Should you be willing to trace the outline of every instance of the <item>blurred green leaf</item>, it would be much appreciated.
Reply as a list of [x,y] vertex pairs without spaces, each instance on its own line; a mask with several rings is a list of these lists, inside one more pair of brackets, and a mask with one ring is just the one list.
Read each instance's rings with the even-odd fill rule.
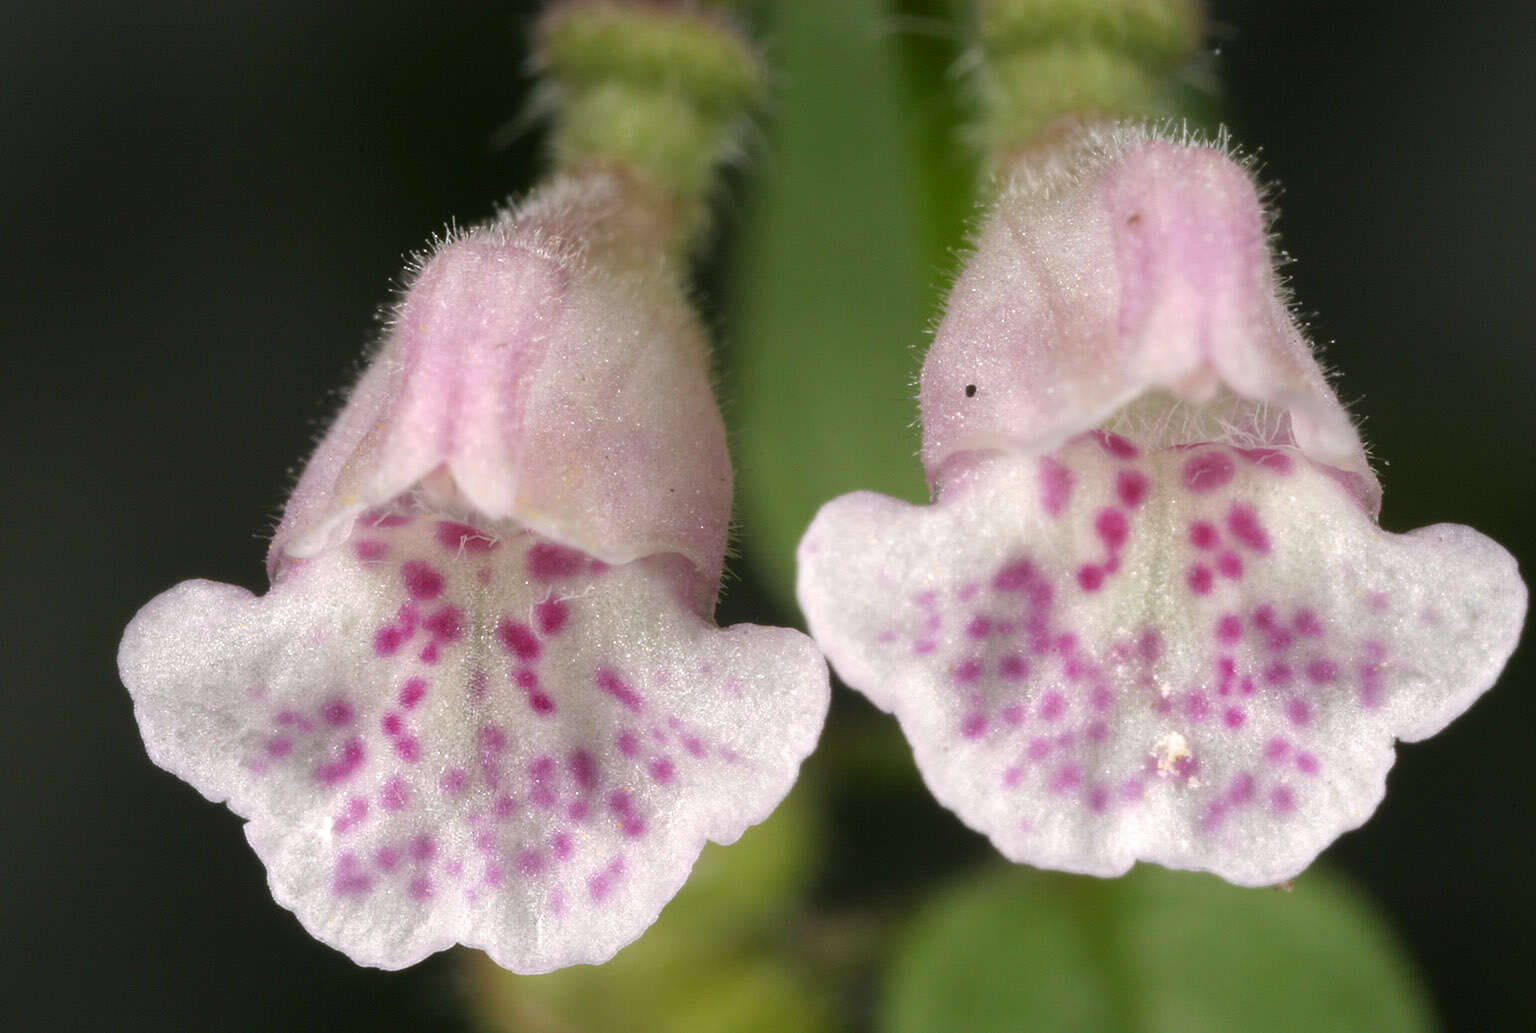
[[1120,880],[1101,880],[1016,868],[988,869],[940,895],[914,922],[888,969],[879,1027],[882,1033],[1016,1033],[1039,1030],[1060,1033],[1291,1033],[1298,1031],[1422,1033],[1435,1026],[1403,952],[1371,905],[1339,878],[1317,871],[1306,873],[1291,892],[1234,888],[1212,877],[1142,866]]
[[795,545],[818,506],[838,495],[863,488],[915,500],[926,498],[918,460],[913,387],[934,276],[925,245],[919,180],[912,170],[913,139],[904,120],[894,26],[880,0],[788,0],[775,6],[767,33],[777,86],[755,189],[742,223],[728,302],[727,416],[733,424],[745,556],[780,604],[792,603]]

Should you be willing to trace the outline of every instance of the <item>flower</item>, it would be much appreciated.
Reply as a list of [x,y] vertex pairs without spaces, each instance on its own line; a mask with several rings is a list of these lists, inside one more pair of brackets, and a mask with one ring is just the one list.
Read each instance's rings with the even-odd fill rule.
[[268,868],[273,893],[315,936],[364,964],[398,969],[457,942],[485,948],[500,964],[523,973],[604,960],[646,928],[682,883],[706,839],[728,843],[772,811],[816,741],[828,704],[827,668],[808,638],[786,629],[740,626],[720,631],[710,622],[726,541],[731,479],[722,426],[708,381],[704,341],[669,260],[655,258],[661,231],[639,185],[612,173],[557,179],[517,210],[447,242],[421,264],[373,360],[302,475],[271,547],[272,590],[258,599],[239,587],[191,580],[146,604],[125,632],[118,660],[151,758],[248,820],[247,837]]
[[1364,822],[1382,798],[1394,740],[1432,736],[1491,686],[1516,643],[1527,594],[1508,553],[1470,528],[1443,524],[1396,536],[1375,525],[1379,489],[1354,428],[1289,315],[1275,278],[1258,191],[1223,149],[1122,128],[1082,131],[1005,187],[952,294],[921,375],[923,458],[936,501],[917,507],[868,492],[840,497],[823,507],[800,543],[798,594],[814,637],[847,683],[898,717],[933,794],[1013,860],[1096,875],[1123,874],[1138,858],[1257,886],[1293,877],[1339,834]]

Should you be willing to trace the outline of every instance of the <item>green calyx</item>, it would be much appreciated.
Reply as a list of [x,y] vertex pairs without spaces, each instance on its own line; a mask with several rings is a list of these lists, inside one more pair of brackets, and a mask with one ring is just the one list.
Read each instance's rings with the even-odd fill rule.
[[977,28],[983,60],[981,86],[985,141],[995,163],[1005,154],[1025,144],[1046,125],[1063,116],[1113,119],[1173,114],[1171,75],[1195,56],[1202,40],[1203,14],[1199,0],[982,0],[977,6]]
[[612,164],[651,181],[681,203],[690,221],[702,220],[702,208],[718,163],[730,154],[742,118],[763,96],[765,75],[754,49],[721,19],[700,10],[631,0],[575,0],[555,6],[541,23],[534,61],[549,85],[557,120],[553,141],[556,165],[566,171],[591,163]]

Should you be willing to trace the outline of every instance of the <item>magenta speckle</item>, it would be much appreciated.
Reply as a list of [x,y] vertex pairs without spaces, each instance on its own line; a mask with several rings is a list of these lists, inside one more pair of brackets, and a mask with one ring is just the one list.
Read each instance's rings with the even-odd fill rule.
[[1296,768],[1301,772],[1308,775],[1316,775],[1320,769],[1320,762],[1313,754],[1306,752],[1297,752],[1295,759]]
[[1017,560],[1003,567],[994,577],[992,583],[993,588],[999,591],[1017,592],[1026,589],[1035,578],[1035,569],[1029,560]]
[[1005,706],[1000,713],[1004,723],[1010,726],[1017,726],[1023,723],[1026,715],[1024,707],[1016,702]]
[[1256,779],[1251,773],[1242,773],[1235,777],[1227,793],[1227,798],[1230,803],[1236,806],[1245,805],[1254,799],[1256,792]]
[[385,542],[375,539],[363,539],[356,542],[353,547],[355,554],[359,560],[366,562],[375,562],[383,560],[388,555],[388,547]]
[[1105,572],[1102,567],[1092,564],[1086,564],[1079,567],[1076,573],[1076,579],[1080,587],[1087,592],[1094,592],[1102,587],[1105,577]]
[[1256,512],[1249,506],[1239,504],[1231,507],[1227,515],[1226,522],[1229,532],[1242,544],[1257,553],[1264,554],[1270,550],[1270,542],[1267,534],[1261,526]]
[[638,739],[633,731],[626,730],[619,733],[616,737],[616,745],[620,753],[627,757],[635,757],[638,751]]
[[381,871],[391,872],[398,866],[401,860],[401,853],[398,848],[386,845],[378,849],[374,855],[375,864]]
[[423,622],[424,629],[435,638],[447,642],[457,641],[463,634],[464,629],[462,609],[449,605],[441,608],[426,618]]
[[409,636],[409,632],[394,625],[385,625],[378,630],[375,636],[374,643],[375,652],[381,656],[387,656],[395,653]]
[[1063,696],[1057,692],[1050,692],[1043,697],[1039,709],[1040,716],[1047,721],[1053,721],[1060,718],[1066,710],[1066,702]]
[[577,750],[572,752],[568,760],[568,767],[579,788],[590,791],[597,785],[598,777],[598,768],[595,758],[586,750]]
[[1087,727],[1085,733],[1086,737],[1090,742],[1099,743],[1107,741],[1109,734],[1108,724],[1103,720],[1093,720]]
[[1278,813],[1289,813],[1295,810],[1296,804],[1296,798],[1294,790],[1288,786],[1278,786],[1270,793],[1270,803],[1271,809]]
[[1280,738],[1274,738],[1269,741],[1265,748],[1265,757],[1272,762],[1278,763],[1284,761],[1290,754],[1291,747],[1287,740]]
[[468,775],[463,769],[453,768],[444,772],[439,781],[440,787],[444,794],[454,796],[461,794],[468,787]]
[[1198,722],[1203,720],[1208,716],[1210,708],[1209,702],[1205,694],[1197,690],[1190,690],[1183,698],[1182,708],[1184,713],[1190,720]]
[[1240,450],[1239,453],[1245,460],[1273,473],[1280,475],[1288,474],[1293,466],[1289,454],[1274,449],[1262,448]]
[[422,875],[416,875],[409,880],[408,893],[412,900],[419,902],[425,902],[431,899],[434,893],[433,884],[429,877]]
[[953,672],[954,681],[962,685],[974,683],[981,675],[983,668],[982,662],[975,658],[970,658],[957,665]]
[[1209,492],[1225,485],[1231,481],[1235,472],[1235,465],[1231,457],[1225,451],[1212,449],[1200,452],[1185,462],[1182,472],[1182,480],[1185,487],[1192,491],[1202,493]]
[[520,873],[526,877],[534,877],[543,871],[546,865],[545,857],[541,852],[533,849],[525,849],[519,852],[515,860],[515,865]]
[[1110,795],[1108,789],[1101,785],[1096,785],[1090,789],[1087,795],[1087,802],[1090,810],[1096,814],[1103,814],[1108,808]]
[[411,709],[418,705],[425,696],[427,691],[427,685],[426,680],[418,676],[412,676],[403,684],[398,697],[401,706],[407,709]]
[[1323,633],[1323,628],[1320,620],[1315,612],[1309,609],[1299,609],[1294,616],[1293,625],[1297,633],[1304,637],[1320,637]]
[[993,624],[987,617],[978,615],[969,622],[966,628],[966,634],[970,637],[976,639],[982,639],[988,636],[993,631]]
[[1008,680],[1019,680],[1027,676],[1029,670],[1028,663],[1025,658],[1016,653],[1003,656],[999,662],[999,672],[1002,677]]
[[426,563],[419,560],[411,560],[404,563],[401,568],[401,576],[407,590],[412,597],[419,600],[431,600],[439,596],[444,588],[444,579],[439,573]]
[[1242,621],[1236,614],[1226,614],[1219,619],[1216,629],[1216,637],[1218,641],[1226,645],[1232,645],[1240,641],[1242,634]]
[[322,716],[326,724],[334,728],[340,728],[351,724],[355,717],[355,713],[351,705],[343,699],[333,699],[324,704],[322,710]]
[[1213,577],[1210,569],[1203,564],[1191,567],[1187,572],[1186,581],[1191,591],[1199,595],[1209,594],[1213,585]]
[[615,672],[607,668],[598,668],[594,673],[594,682],[596,686],[619,701],[628,709],[634,712],[640,711],[642,704],[641,697]]
[[1221,575],[1230,580],[1240,579],[1244,568],[1242,559],[1235,553],[1231,551],[1223,551],[1217,560],[1216,569]]
[[669,784],[675,776],[675,768],[671,760],[664,758],[652,761],[647,767],[651,778],[659,784]]
[[517,801],[511,797],[506,795],[500,795],[493,804],[493,813],[498,820],[506,820],[515,814],[517,809]]
[[340,757],[335,761],[318,766],[314,771],[314,777],[324,785],[333,786],[349,779],[362,765],[365,755],[362,740],[354,738],[343,746]]
[[380,794],[380,806],[385,810],[397,812],[406,808],[409,803],[409,788],[402,779],[395,777],[386,782]]
[[293,745],[289,739],[278,736],[270,739],[265,743],[264,749],[268,756],[275,759],[285,757],[291,753]]
[[553,712],[555,708],[553,700],[546,694],[541,691],[533,691],[528,694],[528,704],[535,713],[542,716]]
[[421,753],[420,741],[411,736],[402,736],[394,741],[394,748],[397,755],[402,759],[408,762],[414,762],[420,759]]
[[534,580],[546,582],[572,577],[580,572],[585,557],[580,551],[546,542],[540,542],[529,549],[526,559],[528,573]]
[[403,719],[398,712],[389,712],[382,716],[380,723],[381,729],[386,735],[391,737],[398,736],[404,729]]
[[469,525],[451,521],[441,521],[437,523],[436,538],[442,546],[454,552],[485,553],[494,550],[499,544],[494,538]]
[[1122,511],[1112,508],[1104,508],[1099,511],[1095,518],[1095,530],[1106,547],[1112,551],[1120,549],[1124,544],[1128,535],[1128,523]]
[[1050,784],[1053,791],[1059,793],[1066,792],[1075,788],[1081,784],[1082,774],[1081,769],[1074,765],[1064,765],[1053,774]]
[[1361,704],[1367,708],[1374,709],[1380,705],[1384,689],[1380,667],[1374,663],[1368,663],[1360,666],[1359,670],[1360,678],[1360,687],[1359,696]]
[[1304,726],[1310,723],[1312,716],[1311,706],[1303,700],[1293,699],[1286,706],[1286,717],[1295,725]]
[[540,603],[535,608],[535,616],[540,632],[546,635],[556,635],[564,628],[569,618],[569,610],[567,605],[563,600],[551,599]]
[[1057,461],[1047,457],[1040,460],[1039,468],[1041,505],[1050,516],[1059,517],[1063,512],[1069,500],[1073,484],[1073,475],[1069,469]]
[[1121,503],[1128,508],[1133,508],[1141,504],[1146,498],[1150,489],[1150,482],[1146,476],[1136,471],[1126,470],[1119,473],[1116,480],[1116,494]]
[[359,896],[365,894],[371,889],[372,881],[361,869],[360,863],[355,855],[348,853],[340,856],[333,876],[332,889],[335,894],[341,896]]
[[417,863],[425,863],[430,861],[437,855],[437,846],[435,840],[428,834],[418,834],[412,838],[407,848],[410,858]]
[[978,713],[970,713],[962,721],[960,727],[960,734],[967,739],[978,739],[985,735],[988,725],[987,717]]
[[1289,685],[1292,680],[1293,674],[1291,666],[1283,661],[1274,661],[1265,668],[1263,677],[1267,684],[1279,686]]
[[1227,728],[1234,730],[1239,729],[1246,723],[1246,716],[1243,710],[1237,707],[1227,707],[1223,714],[1223,722]]
[[1306,668],[1307,679],[1314,684],[1325,684],[1333,682],[1338,678],[1339,672],[1338,665],[1332,661],[1324,659],[1320,659],[1309,662]]
[[504,618],[498,624],[496,630],[497,637],[506,649],[522,660],[530,661],[538,658],[542,651],[541,644],[530,628],[523,624]]
[[1218,544],[1219,536],[1215,526],[1206,521],[1197,521],[1190,526],[1189,539],[1190,543],[1197,548],[1204,550],[1211,550]]
[[1105,452],[1116,458],[1128,460],[1136,458],[1139,454],[1139,450],[1131,441],[1120,435],[1097,429],[1089,433]]
[[1044,737],[1038,736],[1031,739],[1026,751],[1026,756],[1030,759],[1036,761],[1044,759],[1049,753],[1052,747],[1051,739]]

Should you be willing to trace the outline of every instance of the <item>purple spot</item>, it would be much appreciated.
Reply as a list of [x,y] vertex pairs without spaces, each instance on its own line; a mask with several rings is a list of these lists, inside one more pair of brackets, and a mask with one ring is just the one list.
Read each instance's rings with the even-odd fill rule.
[[979,677],[983,669],[982,661],[975,658],[970,658],[958,665],[953,671],[953,677],[956,682],[963,685],[975,682]]
[[292,742],[286,738],[280,736],[269,739],[265,744],[265,752],[274,759],[286,756],[292,751]]
[[513,798],[504,794],[498,797],[494,803],[493,812],[496,818],[500,820],[506,820],[516,813],[517,803]]
[[386,557],[388,552],[388,547],[385,542],[374,539],[364,539],[356,542],[353,547],[355,554],[359,560],[366,562],[380,561]]
[[1235,472],[1235,463],[1226,451],[1213,449],[1200,452],[1186,462],[1182,471],[1182,479],[1185,487],[1194,492],[1205,493],[1223,486],[1232,480]]
[[385,872],[391,872],[397,867],[401,859],[401,854],[398,848],[386,845],[376,851],[374,857],[375,863],[379,869]]
[[567,860],[573,855],[573,843],[570,835],[562,831],[554,834],[551,839],[551,851],[558,860]]
[[618,700],[628,709],[634,712],[639,712],[642,705],[641,697],[616,673],[608,668],[598,668],[594,674],[594,683],[601,689]]
[[1089,808],[1093,813],[1102,814],[1108,809],[1109,799],[1109,790],[1101,785],[1097,785],[1088,790],[1087,801]]
[[1312,610],[1303,608],[1296,612],[1293,623],[1296,632],[1304,637],[1320,637],[1323,633],[1323,629],[1317,614]]
[[960,726],[960,733],[965,738],[974,740],[980,738],[985,734],[988,724],[987,718],[983,715],[978,713],[972,713],[965,717]]
[[419,902],[425,902],[433,897],[434,889],[430,878],[424,875],[416,875],[409,880],[408,893],[412,900]]
[[401,573],[406,589],[413,598],[420,600],[431,600],[440,595],[444,587],[444,579],[439,573],[427,564],[419,560],[411,560],[404,563],[401,568]]
[[1270,542],[1267,534],[1261,526],[1256,512],[1249,506],[1239,504],[1231,507],[1227,515],[1226,522],[1229,532],[1241,543],[1250,549],[1262,555],[1270,550]]
[[1325,684],[1335,681],[1339,674],[1338,665],[1332,661],[1324,659],[1320,659],[1309,662],[1306,668],[1307,679],[1314,684]]
[[1054,792],[1063,793],[1075,788],[1081,784],[1082,778],[1082,771],[1075,765],[1064,765],[1053,774],[1050,785]]
[[1177,776],[1187,779],[1192,778],[1199,772],[1199,760],[1192,756],[1180,756],[1174,760],[1173,767]]
[[1021,655],[1014,653],[1003,656],[999,662],[999,672],[1002,677],[1009,680],[1018,680],[1027,676],[1029,669],[1026,659]]
[[505,731],[499,727],[492,725],[486,725],[479,732],[479,742],[482,753],[491,753],[498,752],[505,748],[508,740]]
[[659,784],[669,784],[675,776],[675,768],[671,760],[666,758],[662,758],[649,763],[648,770],[651,778]]
[[423,621],[423,628],[436,639],[449,642],[457,641],[463,635],[463,611],[456,606],[448,605],[438,610]]
[[1311,706],[1306,702],[1299,699],[1292,699],[1286,707],[1286,716],[1294,725],[1304,726],[1310,723],[1312,716]]
[[485,553],[493,550],[500,544],[494,538],[469,525],[451,521],[441,521],[437,523],[436,536],[439,543],[444,547],[455,552]]
[[451,768],[443,773],[439,782],[442,792],[447,795],[454,796],[461,794],[468,786],[468,774],[461,768]]
[[966,632],[969,637],[976,639],[982,639],[988,636],[993,630],[993,624],[987,617],[978,615],[971,620],[966,628]]
[[1217,570],[1224,577],[1230,580],[1235,580],[1241,577],[1244,569],[1242,560],[1235,552],[1225,551],[1219,557],[1217,561]]
[[417,863],[425,863],[430,861],[437,855],[437,846],[434,839],[428,834],[418,834],[412,838],[407,848],[409,854],[412,860]]
[[1224,712],[1223,717],[1223,721],[1226,727],[1233,730],[1239,729],[1245,724],[1246,716],[1242,709],[1235,707],[1228,707]]
[[1136,446],[1127,439],[1120,435],[1097,429],[1089,433],[1105,452],[1119,459],[1133,459],[1137,457],[1139,452]]
[[1099,743],[1107,741],[1109,733],[1108,724],[1102,720],[1095,720],[1088,725],[1085,733],[1088,740],[1092,742]]
[[409,803],[409,788],[402,779],[395,777],[386,782],[380,794],[380,806],[386,810],[397,812],[406,808]]
[[1050,738],[1037,736],[1032,738],[1027,748],[1026,755],[1029,759],[1036,761],[1044,759],[1049,753],[1052,747]]
[[316,779],[325,785],[333,786],[349,779],[362,765],[365,754],[362,740],[354,738],[343,746],[340,757],[335,761],[318,766],[313,773]]
[[1125,470],[1118,474],[1116,484],[1116,493],[1121,503],[1128,508],[1134,508],[1146,499],[1150,489],[1150,483],[1147,477],[1136,471]]
[[1025,710],[1023,706],[1014,702],[1004,707],[1001,712],[1001,717],[1006,724],[1012,726],[1017,726],[1023,723],[1025,716]]
[[635,733],[629,730],[624,730],[616,736],[616,745],[621,754],[627,757],[634,757],[638,751],[638,742]]
[[569,609],[564,601],[556,599],[550,599],[535,605],[535,616],[541,633],[547,635],[556,635],[563,629],[569,619]]
[[1203,720],[1208,716],[1210,708],[1209,702],[1204,693],[1197,690],[1191,690],[1185,694],[1183,701],[1183,711],[1190,720],[1198,722]]
[[590,753],[584,750],[577,750],[572,752],[568,760],[568,765],[574,779],[581,789],[590,791],[596,786],[598,779],[598,770],[596,761]]
[[1027,560],[1016,560],[1001,568],[992,580],[992,587],[999,591],[1015,592],[1025,590],[1035,579],[1035,571],[1031,562]]
[[322,710],[322,717],[327,724],[334,728],[346,727],[354,720],[355,712],[349,703],[341,699],[334,699],[324,704]]
[[1217,623],[1216,636],[1219,642],[1230,646],[1240,641],[1242,634],[1242,624],[1240,619],[1237,615],[1229,613],[1221,617]]
[[523,624],[514,622],[504,617],[497,625],[496,635],[506,649],[522,660],[530,661],[538,658],[541,652],[541,644],[530,628]]
[[394,741],[394,750],[399,757],[408,762],[414,762],[420,759],[421,753],[420,741],[411,736],[402,736]]
[[1093,592],[1102,587],[1105,577],[1105,573],[1102,567],[1092,564],[1084,564],[1076,571],[1076,578],[1079,585],[1085,592]]
[[361,869],[360,863],[354,854],[346,853],[338,858],[337,867],[334,873],[332,887],[334,893],[339,896],[361,896],[371,889],[372,881]]
[[1128,524],[1124,515],[1119,509],[1105,508],[1100,510],[1095,519],[1095,530],[1108,549],[1114,552],[1123,546],[1128,536]]
[[369,808],[367,800],[361,797],[352,797],[345,808],[333,821],[333,832],[337,834],[343,834],[366,819]]
[[1216,528],[1210,523],[1206,521],[1197,521],[1190,526],[1189,541],[1195,547],[1204,550],[1209,550],[1215,547],[1219,538]]
[[398,697],[401,706],[407,709],[411,709],[418,705],[426,694],[427,686],[426,680],[418,676],[412,676],[403,684]]
[[520,873],[526,877],[534,877],[543,871],[546,865],[545,857],[541,852],[530,848],[519,852],[514,863]]
[[540,542],[529,549],[526,559],[527,570],[534,580],[546,582],[571,577],[579,573],[585,557],[580,551],[546,542]]
[[1043,698],[1039,710],[1040,717],[1048,721],[1053,721],[1060,718],[1066,710],[1066,702],[1063,696],[1057,692],[1049,692]]
[[1073,485],[1073,475],[1069,469],[1055,460],[1047,457],[1041,459],[1039,467],[1041,505],[1051,517],[1059,517],[1067,505]]
[[386,656],[394,654],[409,636],[410,632],[394,625],[385,625],[378,630],[375,636],[374,643],[375,652],[379,655]]
[[1247,461],[1276,474],[1283,475],[1289,473],[1291,469],[1291,461],[1290,456],[1283,452],[1274,449],[1262,448],[1240,450],[1239,454]]
[[1359,697],[1363,706],[1373,709],[1380,705],[1383,693],[1383,687],[1380,667],[1374,663],[1360,665],[1359,671],[1361,680]]
[[1290,813],[1295,809],[1296,801],[1294,790],[1288,786],[1278,786],[1270,793],[1270,807],[1278,813]]
[[1213,577],[1210,569],[1203,565],[1195,565],[1188,570],[1186,579],[1190,590],[1196,594],[1203,595],[1207,594],[1211,591],[1213,583]]
[[1161,655],[1163,646],[1161,634],[1155,628],[1147,628],[1140,635],[1137,642],[1137,652],[1140,659],[1149,664],[1155,662]]
[[1291,747],[1288,741],[1282,738],[1272,738],[1265,747],[1265,757],[1272,762],[1281,763],[1289,756]]
[[1320,769],[1320,762],[1313,754],[1306,752],[1297,752],[1295,759],[1295,764],[1298,770],[1307,775],[1316,775]]

